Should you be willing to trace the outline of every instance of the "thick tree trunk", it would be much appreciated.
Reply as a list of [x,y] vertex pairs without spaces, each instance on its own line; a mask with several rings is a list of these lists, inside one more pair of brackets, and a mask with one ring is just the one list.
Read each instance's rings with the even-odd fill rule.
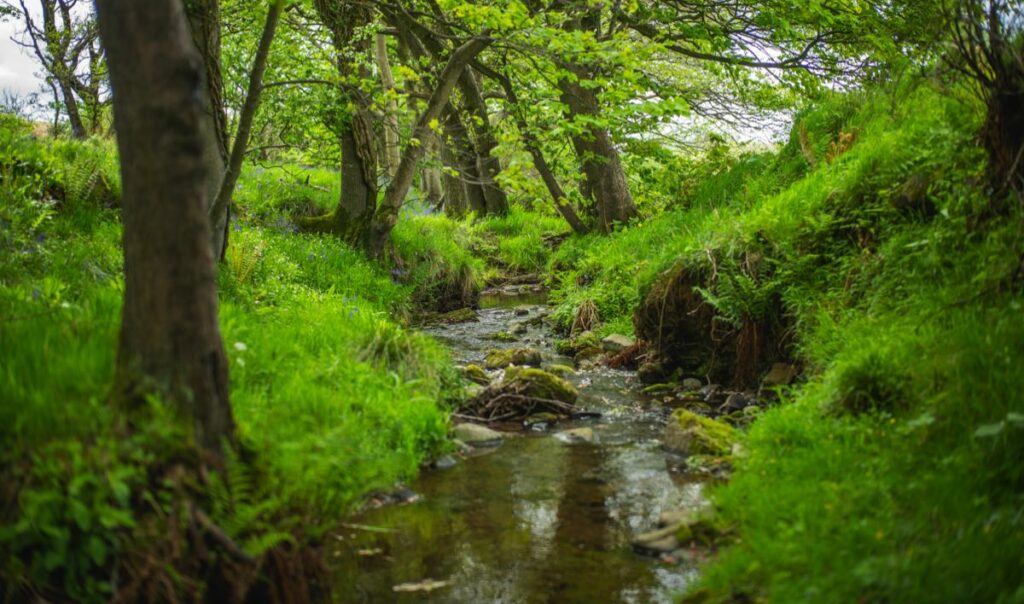
[[500,162],[493,152],[497,144],[490,122],[489,114],[478,83],[471,70],[466,69],[460,78],[459,88],[467,109],[470,113],[475,142],[477,170],[486,204],[487,215],[505,215],[508,211],[508,198],[496,180],[501,170]]
[[[591,124],[582,134],[572,136],[573,146],[586,178],[588,188],[595,202],[601,227],[604,232],[611,232],[615,223],[624,223],[636,215],[636,209],[618,153],[607,130]],[[595,91],[580,85],[578,81],[590,79],[586,70],[574,65],[571,69],[578,79],[574,81],[564,78],[559,81],[562,102],[568,107],[568,119],[575,120],[600,117],[600,107]]]
[[341,132],[341,194],[334,218],[333,229],[344,241],[363,248],[367,245],[370,228],[377,205],[378,186],[376,173],[377,167],[376,151],[373,144],[371,116],[367,111],[359,110],[351,116],[350,124]]
[[226,250],[229,214],[229,209],[235,187],[239,178],[251,131],[254,118],[259,105],[263,78],[266,68],[270,49],[284,4],[284,0],[275,0],[269,5],[264,27],[251,70],[246,97],[239,119],[238,127],[228,164],[215,200],[209,211],[212,228],[212,249],[216,258],[222,259]]
[[[411,187],[417,166],[425,150],[423,144],[408,144],[403,151],[400,163],[394,179],[387,189],[382,202],[375,215],[368,248],[373,256],[380,257],[398,219],[398,215],[405,197]],[[440,118],[458,78],[470,62],[492,42],[486,33],[482,36],[471,39],[454,50],[438,78],[436,86],[429,99],[426,108],[416,121],[413,136],[419,142],[432,135],[431,122]]]
[[227,363],[219,332],[214,261],[210,243],[208,178],[211,168],[205,153],[215,134],[208,116],[202,60],[191,45],[185,14],[179,0],[150,0],[143,2],[98,0],[98,20],[108,59],[114,102],[114,118],[121,161],[125,280],[124,303],[117,362],[114,396],[129,408],[142,402],[147,394],[154,394],[193,422],[196,443],[214,453],[220,452],[223,442],[234,440],[234,426],[228,395]]

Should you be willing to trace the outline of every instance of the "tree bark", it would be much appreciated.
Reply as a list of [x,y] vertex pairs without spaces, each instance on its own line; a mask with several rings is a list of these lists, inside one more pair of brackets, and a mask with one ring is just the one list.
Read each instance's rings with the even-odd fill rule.
[[239,178],[251,131],[254,118],[259,105],[262,88],[262,81],[266,68],[270,49],[284,4],[284,0],[274,0],[269,6],[263,30],[250,73],[246,98],[239,116],[239,122],[229,161],[216,197],[209,211],[212,228],[212,248],[216,258],[223,259],[226,249],[229,218],[229,209],[235,187]]
[[[587,186],[595,202],[601,227],[604,232],[611,232],[615,223],[625,223],[636,215],[636,209],[619,156],[607,129],[593,125],[586,127],[584,133],[572,136],[573,146],[586,178]],[[561,93],[561,100],[568,107],[567,117],[572,120],[600,117],[600,106],[595,91],[580,85],[578,81],[590,79],[586,70],[578,66],[568,67],[579,78],[573,82],[568,78],[561,78],[558,83]]]
[[398,215],[405,197],[411,187],[417,166],[425,151],[425,147],[421,141],[432,135],[431,122],[439,118],[459,77],[469,63],[493,41],[486,31],[482,36],[473,38],[464,43],[453,51],[445,67],[439,76],[436,87],[432,93],[425,109],[416,122],[413,134],[414,140],[404,148],[396,176],[387,189],[382,202],[375,215],[372,229],[369,249],[372,255],[380,257],[398,219]]
[[398,109],[397,101],[392,95],[395,85],[388,54],[386,37],[378,32],[375,39],[375,56],[381,79],[382,86],[386,94],[385,113],[383,124],[385,167],[389,178],[393,178],[398,167],[400,159]]
[[208,178],[211,167],[205,152],[215,134],[206,108],[203,62],[191,44],[185,15],[178,0],[150,0],[143,2],[98,0],[98,21],[108,57],[123,188],[122,212],[125,277],[123,313],[116,368],[114,397],[130,410],[141,404],[152,393],[192,422],[197,444],[218,455],[225,441],[234,442],[234,426],[228,394],[227,362],[219,332],[214,259],[210,245]]

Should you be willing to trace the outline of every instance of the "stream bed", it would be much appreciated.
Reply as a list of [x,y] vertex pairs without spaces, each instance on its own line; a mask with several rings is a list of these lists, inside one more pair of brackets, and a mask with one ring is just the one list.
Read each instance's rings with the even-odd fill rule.
[[[509,432],[500,447],[459,458],[452,468],[425,470],[408,486],[414,494],[407,503],[370,509],[352,518],[327,546],[335,599],[340,602],[559,603],[668,603],[693,579],[695,570],[685,557],[644,557],[632,552],[631,538],[656,526],[661,512],[703,507],[702,484],[672,470],[680,461],[660,448],[666,411],[643,396],[632,372],[609,369],[599,365],[566,378],[580,389],[579,408],[602,413],[601,418],[561,422],[545,431]],[[497,342],[487,337],[508,330],[511,324],[543,312],[543,296],[484,298],[478,321],[424,329],[451,348],[457,363],[480,363],[489,349],[528,345],[542,352],[547,363],[573,364],[553,351],[554,336],[546,325],[530,327],[518,342]],[[559,431],[580,427],[593,428],[594,442],[573,442],[558,436]]]

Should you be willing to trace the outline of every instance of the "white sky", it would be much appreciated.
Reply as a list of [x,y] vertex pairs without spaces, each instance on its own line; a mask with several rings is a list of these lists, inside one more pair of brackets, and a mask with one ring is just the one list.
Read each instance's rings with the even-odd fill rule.
[[0,91],[16,93],[23,96],[33,92],[40,92],[45,84],[36,74],[40,68],[30,50],[21,47],[13,42],[11,38],[20,30],[20,22],[0,21]]

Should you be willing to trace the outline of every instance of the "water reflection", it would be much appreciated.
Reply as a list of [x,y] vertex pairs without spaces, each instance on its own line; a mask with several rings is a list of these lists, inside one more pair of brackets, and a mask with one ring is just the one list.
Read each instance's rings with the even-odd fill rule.
[[[664,420],[658,409],[648,409],[625,380],[622,372],[598,370],[575,375],[574,382],[584,385],[581,404],[605,412],[603,420],[587,424],[595,430],[596,443],[568,444],[543,433],[520,435],[507,439],[500,449],[488,455],[466,459],[450,470],[424,473],[411,487],[423,497],[418,503],[369,511],[351,522],[387,530],[346,530],[333,543],[332,563],[336,599],[341,602],[561,603],[590,602],[669,602],[685,585],[693,570],[636,556],[629,547],[630,536],[651,528],[662,510],[702,506],[700,484],[674,483],[658,441]],[[510,309],[481,310],[481,321],[433,330],[463,360],[475,361],[493,344],[485,336],[503,328],[514,317]],[[429,579],[451,582],[431,593],[395,593],[393,586]]]

